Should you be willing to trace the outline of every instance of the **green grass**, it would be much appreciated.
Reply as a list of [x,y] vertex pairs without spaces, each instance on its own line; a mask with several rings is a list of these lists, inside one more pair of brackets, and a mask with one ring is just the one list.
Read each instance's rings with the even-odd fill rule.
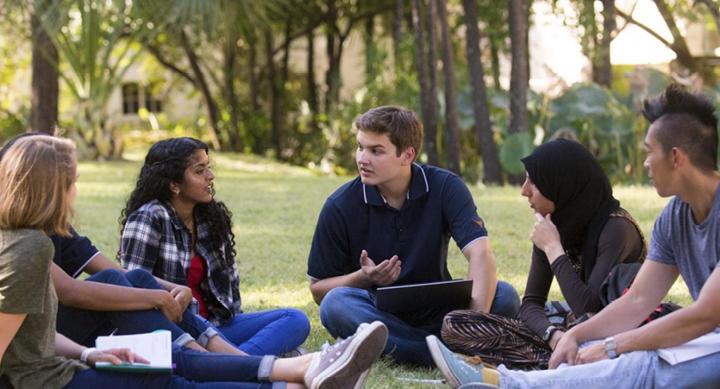
[[[318,213],[326,197],[349,177],[325,177],[304,169],[286,166],[253,157],[215,154],[217,197],[226,203],[233,212],[244,309],[251,310],[290,306],[303,309],[311,320],[312,331],[305,346],[313,351],[330,338],[319,321],[317,308],[310,295],[306,273],[307,256]],[[78,190],[76,228],[83,234],[89,236],[100,250],[113,258],[118,248],[119,228],[117,221],[140,167],[140,162],[114,162],[110,163],[80,163]],[[490,233],[493,250],[497,259],[499,278],[511,282],[522,295],[530,259],[531,245],[529,239],[533,218],[525,198],[521,197],[517,187],[471,187],[480,215],[485,221]],[[615,195],[635,217],[648,238],[655,218],[668,200],[659,198],[651,187],[617,187]],[[396,377],[439,378],[437,371],[402,368],[381,359],[371,374],[367,388],[414,387]],[[466,276],[466,260],[452,242],[448,260],[451,272],[456,277]],[[688,305],[690,298],[681,280],[671,289],[670,300]],[[559,288],[555,284],[551,290],[551,299],[561,299]],[[419,388],[428,386],[417,384]]]

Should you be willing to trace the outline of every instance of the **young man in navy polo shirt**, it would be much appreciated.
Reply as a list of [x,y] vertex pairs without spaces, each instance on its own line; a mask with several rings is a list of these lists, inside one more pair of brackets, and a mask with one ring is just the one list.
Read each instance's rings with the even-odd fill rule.
[[415,162],[423,139],[423,125],[412,111],[400,107],[384,106],[367,111],[355,121],[358,147],[356,153],[359,177],[343,185],[328,198],[319,216],[308,261],[310,288],[316,303],[320,304],[321,322],[334,337],[350,336],[360,323],[380,320],[388,326],[390,335],[384,352],[398,362],[428,366],[433,363],[424,339],[428,334],[438,334],[447,309],[431,309],[399,315],[378,311],[371,290],[378,287],[438,281],[451,279],[446,263],[448,243],[451,236],[468,260],[468,277],[474,280],[470,309],[516,317],[519,307],[519,298],[513,287],[506,283],[497,281],[495,263],[483,221],[477,214],[473,199],[468,189],[458,176],[445,170]]

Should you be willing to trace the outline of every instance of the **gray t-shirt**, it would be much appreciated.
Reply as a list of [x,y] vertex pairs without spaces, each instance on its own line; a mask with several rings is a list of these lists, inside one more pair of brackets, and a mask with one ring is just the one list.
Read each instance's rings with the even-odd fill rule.
[[717,189],[710,212],[706,219],[700,224],[694,222],[690,205],[675,197],[667,205],[655,223],[649,247],[648,259],[661,263],[676,266],[687,286],[693,300],[697,299],[704,284],[719,263],[720,255],[720,190]]
[[54,249],[51,241],[43,232],[36,230],[23,229],[19,230],[0,230],[0,312],[11,314],[27,314],[26,318],[9,344],[0,364],[0,374],[6,374],[14,388],[62,388],[69,382],[77,371],[88,368],[84,364],[55,355],[55,325],[57,306],[57,298],[49,272]]

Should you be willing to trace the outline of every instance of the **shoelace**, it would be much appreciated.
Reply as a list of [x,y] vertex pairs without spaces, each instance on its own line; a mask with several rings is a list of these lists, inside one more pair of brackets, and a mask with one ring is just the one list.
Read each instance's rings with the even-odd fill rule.
[[[321,348],[320,355],[322,356],[331,353],[335,350],[339,348],[347,342],[349,338],[348,339],[344,339],[332,345],[331,345],[327,342],[324,343]],[[335,357],[337,357],[341,355],[341,351],[337,351]],[[331,363],[334,359],[335,358],[331,358]]]

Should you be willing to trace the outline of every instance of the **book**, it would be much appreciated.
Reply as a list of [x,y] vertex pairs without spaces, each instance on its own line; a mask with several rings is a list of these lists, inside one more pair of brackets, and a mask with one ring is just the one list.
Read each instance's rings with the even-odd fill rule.
[[96,349],[103,350],[115,348],[127,348],[131,350],[136,354],[146,359],[150,363],[123,363],[119,365],[114,365],[108,362],[97,362],[95,368],[98,370],[121,372],[140,373],[171,373],[173,368],[172,361],[172,344],[171,333],[166,330],[161,330],[150,333],[132,335],[110,336],[101,336],[96,339]]
[[673,366],[674,365],[709,355],[720,351],[720,332],[715,331],[707,334],[680,345],[672,347],[657,350],[658,356]]

